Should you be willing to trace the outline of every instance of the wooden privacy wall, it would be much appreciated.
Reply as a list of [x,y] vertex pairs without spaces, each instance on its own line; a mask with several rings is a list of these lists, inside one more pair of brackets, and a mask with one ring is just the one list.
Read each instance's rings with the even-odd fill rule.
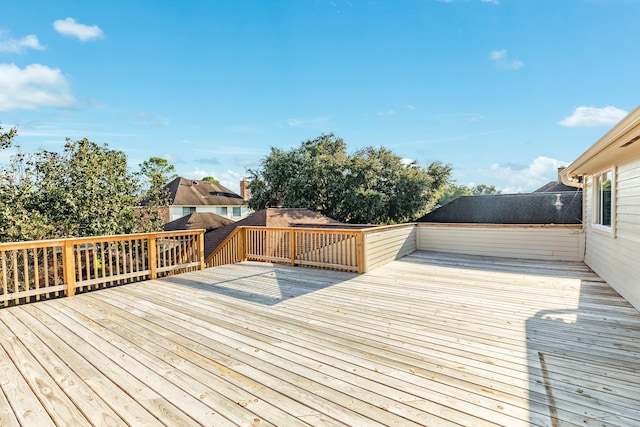
[[364,230],[364,245],[366,253],[364,270],[369,271],[414,252],[417,248],[416,235],[416,225],[412,223],[378,227],[371,229]]
[[192,231],[109,236],[0,244],[0,307],[66,295],[70,296],[78,292],[83,292],[204,268],[203,245],[203,230]]
[[487,256],[543,260],[572,261],[582,261],[584,257],[585,241],[581,225],[521,225],[491,224],[455,224],[423,223],[418,226],[417,244],[419,250]]

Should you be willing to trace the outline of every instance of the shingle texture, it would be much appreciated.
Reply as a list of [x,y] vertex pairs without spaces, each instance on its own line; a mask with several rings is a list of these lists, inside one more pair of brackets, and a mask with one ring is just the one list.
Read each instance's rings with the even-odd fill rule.
[[197,180],[191,180],[180,177],[178,177],[165,186],[170,196],[170,205],[179,206],[199,206],[203,205],[210,206],[218,206],[241,205],[244,203],[244,199],[240,196],[222,185],[207,181]]
[[[580,224],[582,219],[582,191],[572,191],[550,192],[537,192],[526,194],[485,195],[471,196],[462,196],[425,215],[416,221],[421,222],[454,223],[515,224]],[[561,204],[557,206],[558,199]]]
[[165,224],[163,229],[166,231],[185,230],[204,229],[208,231],[233,223],[234,221],[232,220],[213,213],[200,213],[196,212]]
[[287,227],[302,226],[332,225],[334,226],[343,224],[338,221],[305,208],[269,208],[256,212],[241,220],[209,232],[205,233],[205,259],[231,234],[236,227],[241,226]]

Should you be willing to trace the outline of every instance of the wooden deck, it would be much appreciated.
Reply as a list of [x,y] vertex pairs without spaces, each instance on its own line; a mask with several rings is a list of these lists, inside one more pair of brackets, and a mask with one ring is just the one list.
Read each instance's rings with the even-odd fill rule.
[[259,263],[228,265],[182,275],[0,310],[0,426],[163,425],[171,426],[278,425],[374,426],[379,425],[494,425],[589,426],[640,425],[640,314],[582,264],[515,260],[418,252],[363,275]]

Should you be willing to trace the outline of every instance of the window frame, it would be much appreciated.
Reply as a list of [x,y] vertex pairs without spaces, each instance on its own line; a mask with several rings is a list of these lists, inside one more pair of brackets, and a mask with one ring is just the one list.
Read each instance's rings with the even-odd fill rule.
[[[615,235],[616,217],[616,171],[614,166],[602,171],[592,176],[592,195],[593,199],[592,208],[592,227],[596,230],[608,234]],[[603,177],[607,177],[610,182],[609,201],[609,224],[603,224],[606,217],[603,207],[603,200],[606,200],[605,191],[602,190]]]
[[[240,207],[232,207],[232,216],[235,217],[241,217],[242,215],[242,208]],[[237,209],[237,213],[236,215],[236,211]]]
[[196,207],[194,206],[183,206],[182,209],[182,217],[187,216],[193,213],[196,213]]

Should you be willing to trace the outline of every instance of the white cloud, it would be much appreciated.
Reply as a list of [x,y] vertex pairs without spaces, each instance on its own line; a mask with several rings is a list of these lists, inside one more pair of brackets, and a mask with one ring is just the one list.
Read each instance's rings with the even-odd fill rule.
[[6,111],[20,109],[34,109],[40,107],[64,107],[69,106],[75,102],[68,82],[59,69],[54,69],[38,64],[32,64],[22,69],[14,64],[0,64],[0,111]]
[[505,50],[500,50],[498,51],[492,51],[490,54],[490,59],[495,61],[502,60],[506,58],[507,51]]
[[392,108],[391,110],[379,112],[376,114],[379,116],[391,116],[396,114],[396,113]]
[[325,123],[330,119],[327,117],[318,117],[313,119],[306,119],[302,120],[296,119],[288,119],[287,124],[291,127],[316,127]]
[[511,165],[506,165],[494,164],[487,170],[481,171],[483,175],[493,178],[499,183],[495,185],[506,194],[512,193],[531,192],[549,182],[557,180],[557,171],[558,167],[567,165],[568,162],[563,161],[540,156],[535,159],[527,166],[518,167]]
[[246,178],[245,174],[229,169],[223,171],[213,170],[204,170],[197,167],[186,175],[181,175],[186,178],[201,179],[207,176],[211,176],[219,180],[222,185],[239,194],[239,184],[242,179]]
[[453,113],[449,114],[441,113],[442,114],[437,114],[431,117],[433,120],[442,121],[459,121],[474,122],[478,122],[483,120],[486,118],[482,114],[478,113]]
[[144,111],[138,111],[130,114],[124,119],[128,122],[132,124],[149,126],[155,128],[161,128],[169,126],[170,122],[169,119],[161,117],[154,116]]
[[82,41],[88,41],[104,37],[103,31],[96,25],[87,25],[78,23],[75,19],[68,17],[68,18],[54,21],[53,26],[56,31],[61,34],[77,38]]
[[0,31],[0,53],[23,53],[27,49],[42,50],[46,48],[41,45],[36,35],[28,35],[20,39],[16,39],[9,37],[7,32]]
[[586,106],[581,106],[574,109],[574,112],[559,122],[560,125],[572,127],[587,127],[612,125],[617,123],[629,113],[613,106],[607,106],[603,108],[599,108]]
[[520,59],[512,60],[509,58],[507,50],[503,49],[504,50],[495,50],[490,52],[489,57],[495,64],[501,68],[515,70],[522,68],[524,64]]

